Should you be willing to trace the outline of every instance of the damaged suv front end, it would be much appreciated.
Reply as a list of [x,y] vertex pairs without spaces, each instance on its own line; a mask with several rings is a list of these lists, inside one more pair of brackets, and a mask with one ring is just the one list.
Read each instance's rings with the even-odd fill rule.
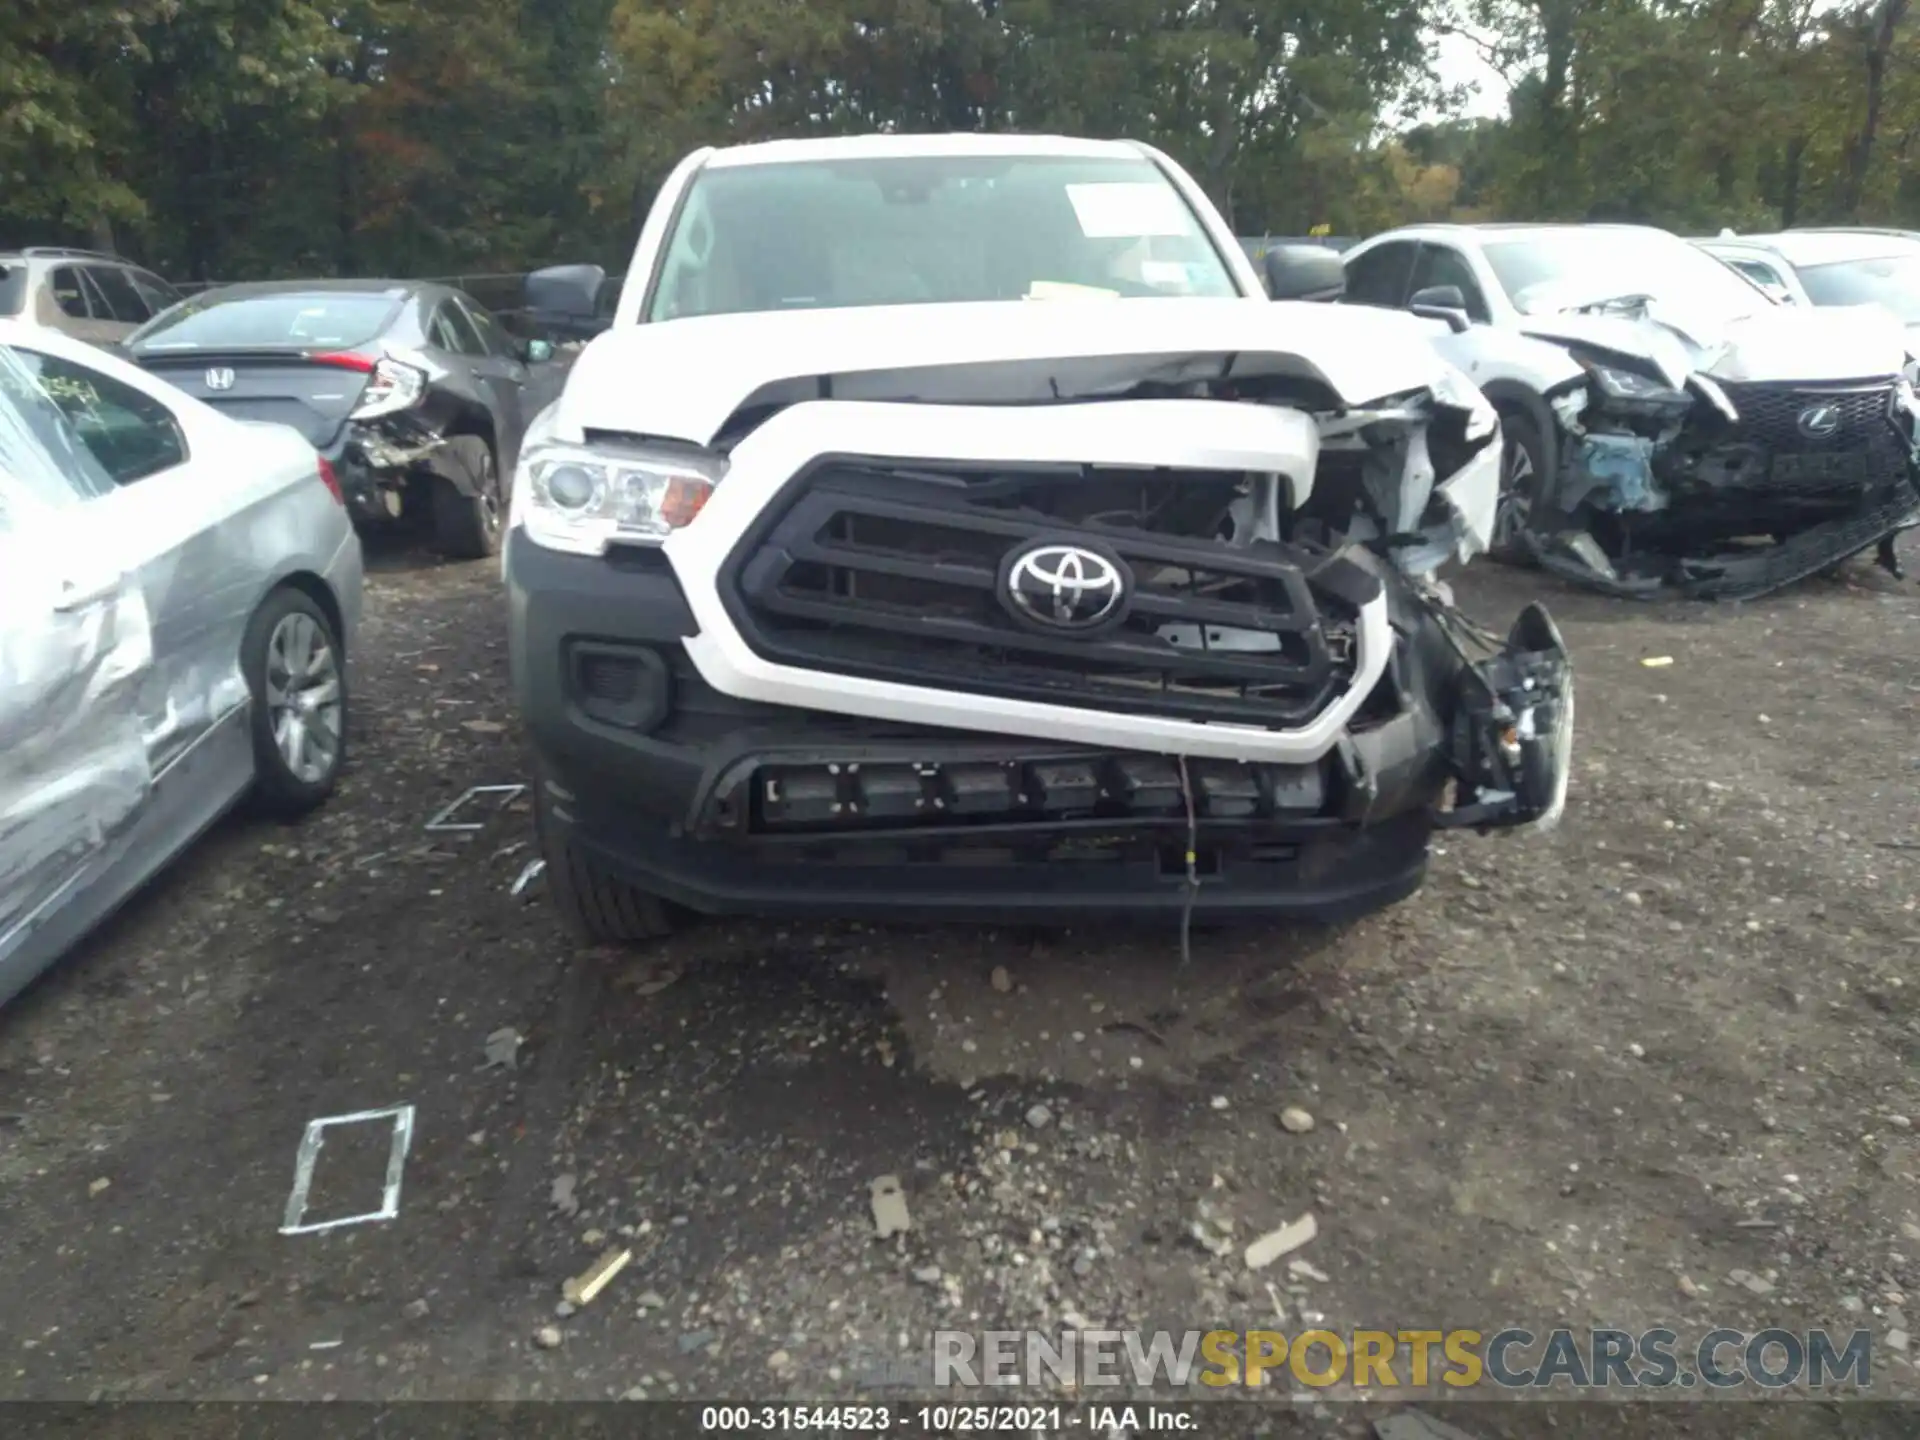
[[1712,304],[1716,296],[1593,292],[1622,286],[1618,278],[1589,282],[1577,302],[1562,290],[1548,305],[1535,298],[1522,326],[1532,338],[1562,347],[1578,370],[1544,392],[1556,429],[1552,466],[1519,501],[1525,547],[1541,565],[1597,589],[1624,596],[1738,600],[1758,597],[1880,545],[1883,563],[1892,551],[1887,538],[1920,522],[1920,408],[1912,385],[1916,370],[1898,320],[1874,307],[1810,310],[1778,305],[1729,269],[1723,277],[1745,307]]
[[[1435,569],[1486,548],[1499,486],[1499,427],[1485,400],[1399,320],[1308,305],[1252,305],[1245,293],[1138,303],[960,303],[708,314],[621,327],[591,343],[527,441],[506,548],[514,683],[541,763],[540,830],[559,909],[602,940],[659,933],[670,901],[703,912],[1057,920],[1094,913],[1351,917],[1404,897],[1420,884],[1433,829],[1551,826],[1564,808],[1572,720],[1571,667],[1551,618],[1534,606],[1500,637],[1461,616]],[[1135,186],[1165,161],[1118,147],[1072,158],[1103,184],[1102,159],[1127,160],[1111,183]],[[1258,290],[1242,256],[1231,278]],[[724,369],[673,357],[725,356]]]

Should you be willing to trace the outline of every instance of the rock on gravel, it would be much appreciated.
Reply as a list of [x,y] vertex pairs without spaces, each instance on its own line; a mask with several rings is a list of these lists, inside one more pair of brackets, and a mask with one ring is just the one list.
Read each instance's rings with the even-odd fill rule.
[[1282,1110],[1279,1117],[1281,1126],[1290,1133],[1303,1134],[1313,1130],[1316,1122],[1311,1113],[1304,1109],[1296,1106],[1289,1106]]
[[549,1325],[536,1330],[533,1338],[535,1345],[542,1349],[551,1350],[561,1346],[564,1338],[562,1331],[558,1327]]

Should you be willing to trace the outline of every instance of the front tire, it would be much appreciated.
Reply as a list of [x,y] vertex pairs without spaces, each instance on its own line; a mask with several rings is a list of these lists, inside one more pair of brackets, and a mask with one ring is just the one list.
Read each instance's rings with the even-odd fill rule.
[[663,939],[675,929],[667,901],[612,874],[568,838],[565,827],[554,819],[544,785],[536,782],[535,816],[547,890],[563,923],[578,938],[589,943],[632,944]]
[[477,436],[459,435],[450,438],[433,457],[433,515],[438,548],[452,559],[486,559],[498,553],[504,522],[504,501],[496,457],[487,441]]
[[1503,448],[1500,485],[1493,536],[1488,552],[1492,558],[1510,564],[1531,564],[1531,554],[1524,539],[1533,508],[1549,468],[1547,446],[1534,417],[1523,409],[1503,407],[1500,412]]
[[252,699],[250,725],[255,764],[255,794],[263,810],[283,818],[294,818],[317,807],[333,790],[346,758],[348,703],[345,657],[332,621],[312,596],[294,588],[282,588],[271,593],[250,620],[242,641],[242,666]]

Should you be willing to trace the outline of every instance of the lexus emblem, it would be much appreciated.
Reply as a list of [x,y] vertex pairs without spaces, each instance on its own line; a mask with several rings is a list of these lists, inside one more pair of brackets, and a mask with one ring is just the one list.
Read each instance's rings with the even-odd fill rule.
[[1120,614],[1127,599],[1127,581],[1119,564],[1092,550],[1070,544],[1044,543],[1014,553],[1005,568],[1004,593],[1015,615],[1046,627],[1072,631],[1089,631],[1110,621]]
[[233,369],[225,367],[218,367],[207,370],[204,378],[206,386],[211,391],[225,391],[231,389],[235,382],[236,377]]
[[1797,426],[1802,435],[1810,439],[1825,439],[1831,437],[1839,430],[1841,423],[1841,411],[1839,406],[1831,403],[1821,403],[1809,407],[1801,411],[1797,419]]

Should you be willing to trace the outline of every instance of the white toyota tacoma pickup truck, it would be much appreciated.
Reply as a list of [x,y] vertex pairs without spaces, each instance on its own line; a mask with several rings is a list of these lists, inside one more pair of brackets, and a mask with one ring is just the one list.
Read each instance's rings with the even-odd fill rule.
[[1436,356],[1412,317],[1306,302],[1342,278],[1332,252],[1274,251],[1263,279],[1194,181],[1162,153],[1135,143],[973,135],[780,142],[690,154],[667,179],[645,224],[610,320],[596,321],[607,279],[596,266],[562,266],[528,277],[528,306],[578,333],[604,325],[525,438],[504,550],[514,686],[538,758],[537,816],[552,898],[576,930],[601,941],[662,935],[677,911],[1043,921],[1094,915],[1346,918],[1403,898],[1420,885],[1434,829],[1550,826],[1564,806],[1572,722],[1571,668],[1555,625],[1535,604],[1500,638],[1460,615],[1435,570],[1486,548],[1493,524],[1502,448],[1495,413],[1473,384]]

